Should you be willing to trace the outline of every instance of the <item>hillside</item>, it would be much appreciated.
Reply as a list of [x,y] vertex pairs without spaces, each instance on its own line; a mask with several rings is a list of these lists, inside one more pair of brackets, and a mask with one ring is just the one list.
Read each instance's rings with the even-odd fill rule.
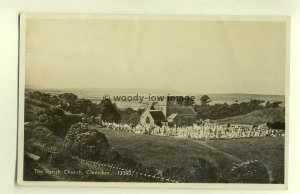
[[64,114],[69,115],[71,115],[71,113],[66,111],[66,110],[63,109],[42,101],[29,98],[30,97],[25,97],[25,111],[31,111],[33,113],[37,114],[38,112],[43,110],[52,108],[53,109],[55,108],[60,110],[64,112]]
[[100,132],[105,134],[108,139],[111,146],[122,155],[130,158],[149,166],[153,166],[163,171],[174,166],[183,166],[188,170],[192,170],[197,164],[197,159],[202,158],[211,162],[212,162],[219,171],[220,182],[228,182],[232,181],[231,169],[234,163],[238,163],[241,161],[252,160],[256,159],[263,162],[267,165],[268,169],[272,176],[272,182],[276,183],[283,182],[284,154],[284,138],[252,138],[229,140],[203,141],[194,141],[189,139],[173,138],[160,136],[135,134],[121,131],[109,130],[101,128],[97,128]]
[[123,156],[130,158],[147,166],[151,166],[160,170],[164,171],[172,167],[182,166],[189,171],[192,172],[198,164],[198,159],[200,158],[212,162],[219,171],[220,182],[228,182],[232,181],[232,176],[229,170],[233,167],[233,163],[239,162],[239,160],[222,154],[194,141],[188,139],[164,137],[165,136],[143,135],[119,131],[109,130],[101,128],[97,128],[99,132],[104,133],[108,139],[111,146],[119,153]]
[[72,124],[79,122],[82,120],[81,116],[76,114],[72,114],[60,108],[54,106],[50,104],[37,100],[26,97],[25,100],[25,122],[30,122],[31,127],[28,127],[32,130],[36,128],[38,126],[42,126],[46,128],[52,132],[57,136],[61,138],[63,138]]
[[212,146],[216,147],[223,151],[231,154],[239,158],[244,161],[251,160],[258,160],[263,162],[267,167],[271,176],[271,183],[280,183],[284,182],[284,143],[285,145],[284,137],[276,138],[271,138],[265,137],[267,138],[255,138],[233,139],[229,140],[231,141],[227,141],[211,140],[206,143]]
[[236,124],[253,124],[255,125],[270,122],[285,122],[285,109],[280,107],[281,108],[271,108],[259,110],[254,111],[247,114],[233,117],[229,117],[224,119],[215,120],[216,123],[223,124],[229,123]]

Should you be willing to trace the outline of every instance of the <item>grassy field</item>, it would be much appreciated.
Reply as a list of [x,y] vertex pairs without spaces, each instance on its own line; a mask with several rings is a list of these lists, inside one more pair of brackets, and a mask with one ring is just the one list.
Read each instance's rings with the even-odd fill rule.
[[277,108],[271,108],[259,110],[254,111],[247,114],[233,117],[229,117],[224,119],[215,120],[216,123],[223,124],[231,123],[234,124],[259,124],[270,122],[284,122],[285,120],[285,109],[281,107]]
[[146,165],[153,166],[161,170],[164,170],[173,166],[183,166],[188,169],[192,169],[197,163],[197,158],[203,158],[210,161],[218,168],[222,182],[230,182],[232,178],[231,171],[233,164],[241,161],[258,159],[259,160],[266,164],[271,174],[273,182],[283,182],[284,156],[284,138],[258,138],[246,139],[224,140],[207,141],[199,143],[191,140],[150,135],[142,135],[120,131],[116,131],[98,128],[99,131],[105,134],[108,139],[111,146],[122,155],[132,158]]
[[268,169],[271,174],[271,182],[277,183],[280,182],[284,182],[284,137],[273,138],[269,137],[263,138],[255,138],[237,139],[233,139],[229,141],[212,140],[207,142],[210,145],[216,147],[225,152],[230,153],[236,156],[244,161],[249,160],[258,160],[262,162],[266,165]]

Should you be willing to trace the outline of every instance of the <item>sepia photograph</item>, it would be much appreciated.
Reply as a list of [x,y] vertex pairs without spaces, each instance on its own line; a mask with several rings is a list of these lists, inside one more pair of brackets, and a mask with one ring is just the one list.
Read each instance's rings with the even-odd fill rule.
[[289,64],[289,48],[290,18],[281,16],[230,16],[138,15],[59,14],[20,14],[19,84],[18,161],[17,178],[19,185],[80,186],[170,188],[214,188],[287,189],[288,152]]

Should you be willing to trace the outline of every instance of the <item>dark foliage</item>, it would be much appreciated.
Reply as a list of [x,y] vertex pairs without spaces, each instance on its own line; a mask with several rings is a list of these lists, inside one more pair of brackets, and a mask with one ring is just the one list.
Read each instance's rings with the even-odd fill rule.
[[268,122],[267,125],[270,129],[285,129],[285,122],[281,122],[277,121],[279,122]]
[[142,109],[138,110],[134,110],[133,108],[124,108],[126,109],[122,109],[119,111],[121,118],[120,122],[123,123],[128,124],[132,124],[133,126],[137,125],[140,119],[140,117],[143,111]]
[[27,94],[30,99],[34,99],[48,104],[62,108],[62,109],[74,114],[78,114],[83,113],[89,116],[97,116],[99,113],[99,109],[96,103],[94,103],[87,99],[81,99],[73,93],[66,93],[60,94],[57,96],[50,95],[50,94],[38,91],[32,91]]
[[267,169],[263,163],[256,160],[252,161],[249,161],[238,164],[235,164],[231,171],[232,171],[234,177],[236,182],[241,183],[269,183],[270,177]]
[[104,99],[98,104],[94,103],[88,99],[84,99],[78,98],[78,96],[72,93],[64,93],[57,96],[53,96],[47,93],[42,92],[38,91],[27,92],[28,99],[25,102],[25,110],[27,111],[25,115],[25,121],[30,121],[34,120],[32,112],[30,112],[30,106],[33,105],[42,108],[49,109],[53,106],[73,114],[80,114],[84,115],[84,122],[91,123],[97,123],[95,118],[101,116],[102,120],[110,122],[114,122],[131,123],[135,125],[139,122],[139,118],[142,113],[142,110],[135,111],[131,107],[124,110],[119,110],[116,105],[112,103],[110,99]]
[[213,120],[218,119],[222,119],[227,117],[231,117],[241,115],[252,112],[252,111],[257,110],[263,109],[265,107],[261,104],[265,101],[257,100],[252,100],[248,102],[243,102],[239,104],[238,103],[234,103],[230,105],[226,104],[228,103],[221,104],[207,105],[209,104],[203,105],[203,104],[199,106],[199,105],[194,106],[195,111],[196,109],[197,115],[197,119],[211,119]]
[[33,92],[28,92],[28,97],[32,99],[38,100],[52,105],[55,105],[59,104],[59,100],[60,101],[57,96],[53,96],[47,93],[42,92],[38,91],[31,91]]
[[144,167],[140,164],[133,160],[129,158],[123,157],[117,152],[113,150],[110,146],[106,137],[103,133],[98,132],[97,130],[88,128],[88,124],[80,123],[76,123],[78,124],[73,125],[66,136],[63,143],[65,149],[70,155],[77,156],[81,158],[88,159],[94,161],[99,161],[103,163],[107,163],[114,164],[121,167],[132,169],[139,168],[148,169],[144,172],[149,172],[150,170],[146,167]]
[[66,93],[58,95],[58,97],[60,100],[60,101],[59,105],[64,109],[72,113],[77,114],[83,113],[89,116],[97,116],[99,112],[97,104],[94,103],[87,99],[82,99],[78,98],[75,94],[71,93]]
[[194,183],[200,183],[198,182],[205,183],[205,182],[210,183],[217,182],[218,180],[218,169],[211,162],[206,160],[202,158],[198,158],[197,161],[196,165],[194,167],[192,172],[188,170],[181,166],[176,166],[169,168],[164,171],[163,172],[163,176],[169,177],[181,181],[179,182]]
[[210,102],[211,102],[210,97],[208,95],[204,95],[200,98],[200,102],[201,106],[205,106],[206,105]]
[[117,109],[116,105],[112,103],[110,99],[103,99],[99,104],[99,113],[100,113],[102,118],[104,121],[113,122],[119,122],[121,120],[121,116],[118,110]]
[[280,101],[276,101],[271,103],[268,101],[267,100],[266,107],[267,108],[277,108],[281,106],[279,105],[283,103]]
[[73,124],[78,122],[81,121],[81,117],[76,115],[65,115],[63,111],[61,109],[57,108],[51,108],[49,109],[45,109],[38,112],[35,117],[34,121],[34,125],[37,126],[41,125],[46,127],[55,134],[59,137],[64,137],[68,131],[69,127]]
[[36,153],[41,154],[37,152],[41,148],[36,146],[37,143],[40,144],[47,146],[50,149],[58,151],[61,150],[62,146],[62,139],[58,137],[52,132],[47,128],[42,126],[36,126],[38,127],[31,126],[27,126],[29,127],[25,127],[24,133],[25,143],[25,150],[31,153]]
[[105,135],[101,133],[94,129],[89,129],[87,124],[80,123],[76,123],[78,124],[72,125],[65,138],[64,139],[64,146],[68,152],[72,155],[92,160],[97,160],[102,161],[106,159],[107,158],[106,153],[109,147],[109,144]]

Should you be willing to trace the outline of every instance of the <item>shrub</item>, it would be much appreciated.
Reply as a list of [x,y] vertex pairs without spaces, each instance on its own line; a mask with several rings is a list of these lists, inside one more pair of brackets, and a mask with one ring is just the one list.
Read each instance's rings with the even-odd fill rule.
[[109,147],[109,144],[105,135],[101,133],[94,129],[88,129],[88,124],[78,123],[76,124],[71,126],[71,127],[66,136],[64,140],[64,145],[69,152],[70,154],[78,156],[84,158],[92,160],[103,160],[103,156],[105,159],[106,153]]
[[232,171],[234,177],[236,182],[241,183],[269,183],[270,177],[267,169],[263,163],[256,160],[252,161],[248,161],[238,164],[234,164],[234,166],[231,171]]
[[35,127],[29,126],[29,128],[26,127],[24,131],[24,140],[25,138],[24,148],[27,152],[31,153],[42,156],[40,155],[42,154],[40,145],[42,145],[49,150],[58,151],[58,152],[63,151],[63,140],[54,134],[48,129],[46,127],[40,126]]
[[65,115],[63,111],[61,109],[57,108],[49,108],[51,109],[47,109],[39,111],[35,116],[34,120],[35,126],[44,126],[46,127],[59,137],[64,138],[72,124],[77,123],[82,120],[80,116],[76,115]]

